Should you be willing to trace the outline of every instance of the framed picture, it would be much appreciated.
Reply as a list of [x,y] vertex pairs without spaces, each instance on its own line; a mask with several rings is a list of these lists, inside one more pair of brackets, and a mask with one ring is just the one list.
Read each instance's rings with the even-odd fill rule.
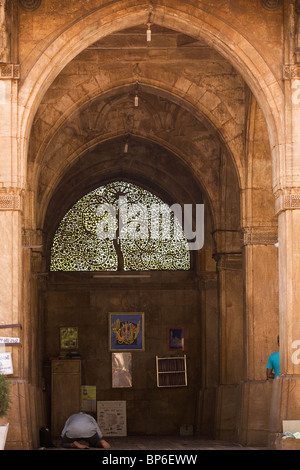
[[77,349],[78,347],[78,328],[76,327],[61,327],[60,330],[60,348],[63,350]]
[[184,349],[184,328],[180,327],[169,327],[168,330],[168,346],[169,350],[178,351],[178,350],[183,351]]
[[144,313],[109,313],[109,349],[112,351],[140,351],[144,350]]
[[130,352],[113,352],[112,355],[112,388],[125,388],[132,387],[132,356]]

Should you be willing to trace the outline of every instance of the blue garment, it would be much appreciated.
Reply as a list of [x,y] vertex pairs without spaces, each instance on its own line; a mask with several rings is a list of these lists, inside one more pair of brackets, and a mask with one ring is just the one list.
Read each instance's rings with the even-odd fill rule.
[[280,364],[279,351],[275,351],[277,352],[272,353],[269,357],[267,365],[267,369],[271,369],[274,370],[274,378],[276,378],[280,373]]

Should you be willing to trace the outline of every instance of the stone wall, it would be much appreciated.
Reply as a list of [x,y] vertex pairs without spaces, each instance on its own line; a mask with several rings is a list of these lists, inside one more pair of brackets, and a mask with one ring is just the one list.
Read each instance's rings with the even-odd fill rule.
[[[45,330],[44,362],[48,385],[47,391],[49,395],[49,359],[60,354],[59,335],[61,326],[76,326],[79,330],[79,351],[82,361],[82,385],[97,385],[97,400],[127,400],[128,434],[179,434],[180,426],[187,424],[195,425],[195,397],[201,385],[202,356],[200,335],[202,314],[199,305],[199,289],[193,275],[182,273],[152,273],[150,280],[138,279],[134,281],[125,277],[107,280],[78,273],[51,273],[44,299]],[[145,312],[145,351],[132,351],[132,374],[133,386],[129,389],[112,389],[111,353],[109,349],[108,333],[109,312]],[[187,357],[188,386],[180,388],[157,388],[155,355],[167,356],[175,353],[168,351],[167,327],[178,326],[184,328],[185,342],[184,353]]]
[[[180,316],[173,319],[186,321],[186,306],[192,309],[192,325],[198,325],[200,312],[201,328],[191,330],[188,324],[191,387],[170,394],[170,400],[183,402],[189,392],[195,397],[187,416],[177,415],[172,430],[176,431],[184,418],[195,416],[198,431],[223,438],[237,436],[241,442],[265,441],[270,387],[264,380],[265,361],[280,327],[283,369],[285,376],[298,374],[298,365],[291,362],[291,346],[299,331],[298,316],[299,200],[299,2],[281,1],[212,0],[194,3],[168,0],[154,2],[151,48],[145,44],[145,25],[151,4],[133,0],[107,1],[13,1],[0,4],[0,129],[1,147],[0,170],[0,222],[2,295],[0,306],[0,321],[4,324],[16,323],[22,325],[22,349],[13,349],[14,378],[16,404],[9,439],[11,447],[29,448],[37,445],[37,429],[43,421],[43,378],[50,355],[57,354],[57,331],[61,322],[76,319],[81,329],[89,334],[89,327],[81,316],[82,309],[104,328],[108,310],[115,306],[146,311],[152,349],[134,357],[139,368],[143,359],[147,365],[147,376],[137,378],[137,399],[147,390],[146,404],[155,402],[155,410],[166,415],[166,432],[171,430],[170,408],[161,408],[163,391],[153,388],[153,357],[165,344],[161,336],[158,341],[156,329],[165,326],[176,305],[180,306]],[[104,284],[98,293],[95,283],[72,277],[67,279],[46,278],[49,241],[62,214],[84,192],[121,175],[183,202],[206,202],[210,215],[210,230],[213,240],[196,262],[197,277],[181,284],[173,279],[144,286],[129,299],[128,290],[121,284],[117,297],[113,288]],[[109,352],[103,351],[105,378],[95,373],[94,353],[83,334],[84,379],[105,383],[98,395],[110,397]],[[293,406],[298,395],[297,390],[289,399],[278,394],[273,402],[276,413],[276,432],[285,413],[290,417],[300,411]],[[128,157],[117,147],[129,133],[136,153]],[[130,395],[130,430],[142,433]],[[82,295],[74,313],[74,304],[70,303],[75,287]],[[140,107],[136,110],[133,104],[134,90],[139,83]],[[212,253],[219,269],[205,268],[204,257],[210,265]],[[155,422],[149,414],[150,431],[155,429]],[[154,329],[146,308],[157,322]],[[279,258],[274,246],[279,237]]]

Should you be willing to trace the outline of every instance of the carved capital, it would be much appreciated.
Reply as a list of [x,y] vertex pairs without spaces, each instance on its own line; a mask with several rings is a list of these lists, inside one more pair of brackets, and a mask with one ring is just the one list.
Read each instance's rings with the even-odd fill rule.
[[217,253],[213,256],[217,264],[217,268],[218,272],[222,271],[231,270],[235,271],[243,269],[242,268],[242,254],[240,253]]
[[247,227],[243,229],[243,243],[245,246],[250,245],[274,245],[278,240],[278,231],[277,227],[255,226],[257,227]]
[[18,211],[22,210],[22,196],[19,190],[0,190],[0,211]]
[[289,190],[281,190],[276,193],[275,198],[275,210],[277,215],[281,212],[287,210],[289,210],[300,209],[300,189],[292,188]]
[[261,3],[264,8],[270,11],[274,11],[278,9],[282,6],[283,2],[283,0],[261,0]]
[[20,66],[17,64],[0,64],[0,79],[19,79],[20,77]]
[[283,78],[284,80],[299,79],[300,77],[300,64],[297,64],[293,65],[285,65],[283,68]]
[[30,248],[35,250],[36,251],[42,250],[43,246],[42,243],[42,231],[37,229],[38,230],[28,229],[23,229],[22,232],[22,246],[25,248]]

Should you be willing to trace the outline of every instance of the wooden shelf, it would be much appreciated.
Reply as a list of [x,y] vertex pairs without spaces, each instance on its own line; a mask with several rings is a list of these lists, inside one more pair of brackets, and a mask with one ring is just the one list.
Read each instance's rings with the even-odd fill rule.
[[164,357],[156,356],[157,387],[178,387],[187,386],[187,376],[186,359],[186,355],[180,356]]

